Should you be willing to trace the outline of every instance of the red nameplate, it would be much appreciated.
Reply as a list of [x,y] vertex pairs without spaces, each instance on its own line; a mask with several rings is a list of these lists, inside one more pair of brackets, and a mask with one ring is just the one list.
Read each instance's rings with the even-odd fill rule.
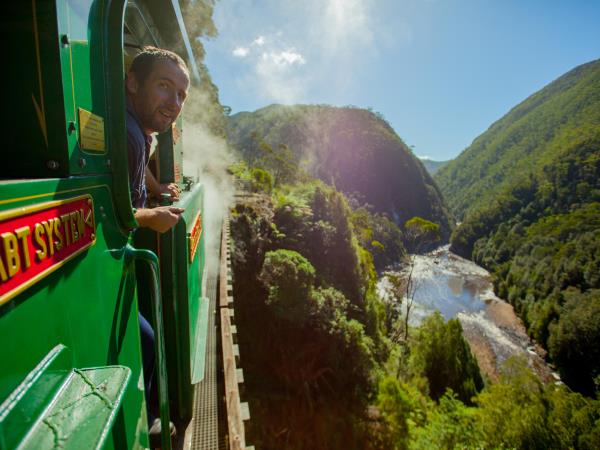
[[196,216],[192,229],[191,233],[189,235],[189,263],[193,262],[194,257],[197,250],[198,244],[199,244],[202,232],[202,218],[200,212]]
[[0,213],[0,305],[34,284],[95,243],[95,226],[93,200],[88,194],[74,198],[49,202],[15,209]]

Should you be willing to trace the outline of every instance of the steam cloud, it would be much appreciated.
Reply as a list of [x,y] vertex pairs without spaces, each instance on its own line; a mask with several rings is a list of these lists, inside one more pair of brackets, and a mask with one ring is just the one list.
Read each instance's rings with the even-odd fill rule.
[[227,216],[229,208],[233,201],[234,189],[233,181],[226,168],[235,160],[224,138],[216,135],[210,131],[207,125],[210,121],[209,112],[215,108],[206,93],[192,87],[185,107],[184,124],[184,175],[197,179],[203,184],[205,189],[203,226],[205,235],[206,259],[208,267],[218,267],[218,261],[222,220]]

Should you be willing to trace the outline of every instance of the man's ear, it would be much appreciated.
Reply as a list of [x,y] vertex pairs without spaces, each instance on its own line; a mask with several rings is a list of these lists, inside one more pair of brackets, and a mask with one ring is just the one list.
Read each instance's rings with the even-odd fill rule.
[[128,93],[131,94],[136,94],[138,91],[139,85],[137,80],[135,76],[132,72],[128,72],[126,76],[126,88]]

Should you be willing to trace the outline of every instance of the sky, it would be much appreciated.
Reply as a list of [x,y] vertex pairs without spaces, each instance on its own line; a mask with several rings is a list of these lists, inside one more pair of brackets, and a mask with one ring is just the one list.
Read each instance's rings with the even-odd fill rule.
[[207,53],[205,62],[219,91],[221,103],[232,108],[232,113],[255,110],[271,104],[326,104],[370,108],[382,114],[416,155],[442,161],[454,158],[494,122],[527,97],[576,66],[600,58],[600,0],[217,0],[214,20],[220,35],[204,43]]

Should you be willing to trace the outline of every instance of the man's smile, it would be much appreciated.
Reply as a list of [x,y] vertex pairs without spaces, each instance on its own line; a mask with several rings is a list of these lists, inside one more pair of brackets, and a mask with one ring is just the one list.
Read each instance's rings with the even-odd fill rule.
[[172,113],[163,109],[160,109],[158,112],[164,117],[170,119],[172,119]]

